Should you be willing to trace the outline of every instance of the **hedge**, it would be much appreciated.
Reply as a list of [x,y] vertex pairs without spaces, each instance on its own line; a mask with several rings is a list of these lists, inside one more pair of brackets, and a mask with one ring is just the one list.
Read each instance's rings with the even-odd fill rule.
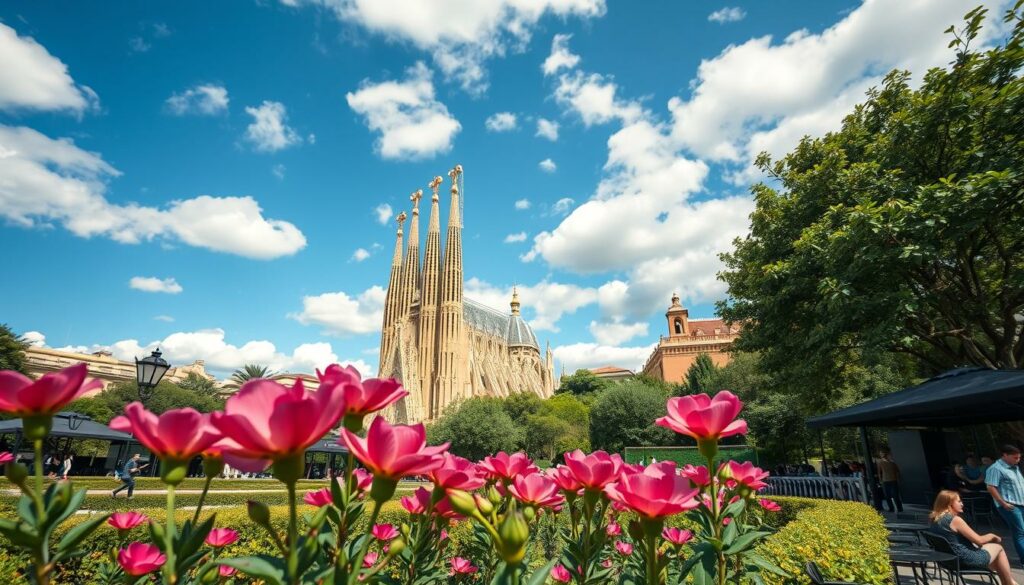
[[[642,462],[649,463],[653,458],[659,461],[675,461],[680,467],[687,464],[700,465],[706,465],[706,459],[698,452],[697,447],[683,446],[681,447],[625,447],[623,458],[628,463],[634,464]],[[719,456],[715,459],[718,463],[729,460],[740,462],[748,461],[757,463],[757,451],[751,447],[742,445],[736,446],[722,445],[720,449]]]
[[[780,529],[760,546],[760,553],[776,563],[792,576],[786,583],[811,583],[804,575],[803,566],[807,560],[815,560],[828,579],[839,579],[873,585],[888,584],[887,536],[882,517],[868,506],[860,503],[780,497],[781,512],[765,515],[770,524]],[[249,522],[245,509],[238,507],[209,511],[216,514],[218,526],[228,526],[240,532],[241,539],[224,552],[231,557],[274,552],[273,544],[263,531]],[[56,580],[60,583],[89,583],[105,553],[117,544],[116,531],[102,526],[90,539],[93,552],[65,566]],[[28,562],[4,546],[0,546],[0,583],[23,582],[18,575]],[[390,501],[381,510],[378,522],[397,524],[408,518],[398,501]],[[467,521],[450,526],[451,551],[458,550],[471,536],[471,526]],[[271,506],[272,521],[282,532],[287,528],[287,506]],[[55,531],[54,540],[58,540],[66,531],[87,517],[77,515]],[[158,523],[166,518],[161,509],[144,511]],[[144,539],[148,534],[143,526],[132,531],[131,539]],[[175,516],[179,524],[191,517],[191,513],[182,511]],[[543,557],[539,542],[531,555]],[[766,575],[766,583],[777,583],[779,577]],[[303,506],[300,513],[311,514],[315,508]],[[554,517],[560,522],[565,521],[565,513]],[[671,524],[684,524],[683,516]],[[544,515],[544,521],[553,516]]]

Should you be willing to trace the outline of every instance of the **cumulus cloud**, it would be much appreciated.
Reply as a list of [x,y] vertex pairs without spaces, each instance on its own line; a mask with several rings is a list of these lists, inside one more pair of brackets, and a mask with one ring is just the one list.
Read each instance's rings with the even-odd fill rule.
[[708,21],[715,22],[722,24],[743,20],[746,16],[746,12],[741,7],[724,7],[709,14]]
[[155,277],[145,277],[137,276],[131,278],[129,282],[130,288],[146,292],[154,292],[172,294],[176,294],[180,293],[184,290],[175,278],[168,278],[162,279]]
[[568,47],[568,42],[571,37],[569,34],[556,34],[553,38],[551,52],[541,66],[545,76],[554,75],[562,69],[573,69],[580,61],[580,57],[572,53]]
[[[544,280],[533,285],[518,285],[517,289],[524,314],[533,317],[528,319],[529,324],[536,330],[559,331],[557,324],[563,315],[573,313],[580,308],[594,303],[597,299],[597,290],[593,288]],[[465,282],[465,296],[493,308],[504,311],[509,305],[513,291],[513,286],[496,286],[474,277]]]
[[517,117],[514,113],[508,112],[499,112],[492,115],[486,119],[485,124],[488,131],[495,132],[505,132],[517,129]]
[[477,2],[442,1],[436,2],[409,2],[402,0],[281,0],[286,5],[319,5],[329,8],[343,21],[354,23],[388,39],[409,43],[431,54],[435,65],[442,71],[447,80],[457,82],[467,92],[478,95],[488,88],[488,77],[485,65],[488,60],[525,49],[539,20],[548,14],[565,19],[572,16],[584,19],[600,17],[605,13],[605,0],[497,0]]
[[529,199],[524,198],[519,200],[515,201],[514,205],[515,209],[520,210],[526,210],[531,207],[531,203]]
[[169,111],[175,115],[182,116],[187,114],[204,115],[214,115],[226,112],[229,104],[228,92],[223,85],[207,84],[201,84],[179,93],[172,94],[165,102]]
[[557,170],[557,166],[555,162],[551,159],[547,158],[538,163],[539,168],[543,171],[548,173],[552,173]]
[[553,354],[567,372],[574,372],[579,369],[590,368],[613,365],[636,371],[641,369],[656,345],[625,347],[610,346],[593,343],[577,343],[553,348]]
[[540,117],[537,122],[537,130],[535,136],[543,137],[551,141],[557,141],[559,136],[559,126],[558,122],[548,120]]
[[588,74],[577,70],[571,73],[561,75],[554,93],[556,101],[579,115],[586,126],[605,123],[617,120],[624,122],[633,122],[642,116],[643,110],[637,101],[620,99],[617,95],[618,87],[611,77],[594,73]]
[[36,331],[27,331],[22,336],[25,341],[34,347],[46,347],[45,341],[47,339],[43,333]]
[[325,334],[342,336],[378,333],[383,319],[383,311],[386,292],[383,287],[375,285],[353,297],[343,291],[326,293],[302,298],[303,311],[288,315],[302,324],[321,327]]
[[166,315],[158,315],[154,317],[154,320],[170,323],[170,322],[174,322],[174,318],[172,316]]
[[358,114],[363,116],[368,127],[381,135],[376,142],[376,150],[381,157],[389,159],[421,159],[450,151],[455,136],[461,129],[461,125],[449,112],[445,105],[436,100],[431,70],[424,63],[420,62],[406,71],[406,78],[402,81],[386,81],[375,83],[364,81],[358,91],[346,93],[347,104]]
[[287,112],[285,106],[279,102],[269,101],[264,101],[259,107],[246,107],[245,110],[253,119],[246,129],[245,138],[257,151],[266,152],[273,152],[281,150],[302,142],[301,138],[296,131],[287,124]]
[[357,248],[353,253],[350,260],[357,262],[362,262],[370,257],[370,252],[364,248]]
[[551,209],[551,213],[554,215],[566,215],[571,209],[575,201],[571,198],[565,197],[566,198],[561,198],[554,203]]
[[265,218],[258,203],[250,196],[218,197],[203,195],[190,199],[172,201],[165,208],[147,207],[132,203],[116,205],[106,199],[106,182],[122,174],[103,160],[99,154],[82,150],[69,139],[52,139],[30,128],[0,125],[0,174],[4,179],[0,184],[0,216],[16,225],[31,227],[59,224],[80,237],[104,236],[121,243],[132,244],[160,238],[177,241],[193,246],[259,259],[268,259],[294,254],[306,245],[305,237],[297,227],[285,221]]
[[628,323],[619,323],[613,322],[609,323],[594,321],[590,321],[589,330],[597,342],[602,345],[609,346],[616,346],[632,339],[637,336],[647,335],[648,329],[648,323],[644,322]]
[[504,243],[517,243],[526,241],[527,236],[526,232],[520,232],[507,235],[504,240]]
[[393,209],[388,203],[384,203],[379,205],[374,209],[374,213],[378,222],[383,225],[387,224],[393,214]]
[[15,30],[6,24],[0,23],[0,59],[4,64],[0,69],[0,110],[12,111],[23,110],[55,111],[64,110],[80,113],[96,105],[98,101],[96,94],[87,87],[77,85],[69,74],[67,66],[32,38],[19,36]]

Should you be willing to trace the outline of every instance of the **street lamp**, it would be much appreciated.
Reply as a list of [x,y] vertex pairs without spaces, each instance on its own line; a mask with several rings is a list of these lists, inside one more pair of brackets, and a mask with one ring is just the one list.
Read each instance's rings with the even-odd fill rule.
[[141,399],[156,387],[164,375],[171,366],[166,360],[162,359],[160,349],[156,349],[151,355],[141,360],[135,359],[136,365],[138,389],[140,398]]

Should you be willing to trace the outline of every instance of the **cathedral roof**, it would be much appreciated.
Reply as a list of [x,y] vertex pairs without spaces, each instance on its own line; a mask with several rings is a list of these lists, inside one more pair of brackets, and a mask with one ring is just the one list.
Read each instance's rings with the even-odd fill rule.
[[539,345],[532,329],[520,316],[506,314],[468,298],[464,298],[463,307],[464,319],[467,325],[475,329],[497,336],[505,338],[509,346],[531,346],[539,350]]

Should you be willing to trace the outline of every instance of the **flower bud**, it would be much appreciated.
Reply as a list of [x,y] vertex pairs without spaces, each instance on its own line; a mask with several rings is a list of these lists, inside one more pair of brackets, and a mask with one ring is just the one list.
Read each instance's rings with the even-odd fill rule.
[[496,506],[501,503],[503,499],[501,493],[494,487],[496,486],[490,485],[487,491],[487,498],[489,502]]
[[516,564],[522,561],[526,552],[526,544],[530,536],[529,525],[522,513],[517,510],[510,510],[506,515],[498,530],[500,540],[499,545],[499,550],[504,561],[509,564]]
[[271,529],[270,520],[270,513],[268,505],[256,501],[250,500],[247,503],[247,510],[249,518],[255,523],[269,530]]
[[203,469],[205,477],[210,478],[218,477],[223,472],[224,466],[223,458],[210,456],[210,457],[203,457]]
[[20,487],[24,487],[25,482],[29,476],[29,472],[26,466],[13,462],[12,462],[5,465],[5,474],[7,478],[11,483]]
[[474,494],[474,499],[476,506],[484,515],[488,515],[492,513],[494,509],[494,506],[489,500],[478,494]]
[[449,501],[454,511],[464,516],[472,517],[479,513],[473,496],[466,492],[461,490],[453,490],[449,491],[448,495]]
[[532,506],[525,506],[522,511],[523,515],[527,522],[531,522],[535,519],[537,514],[536,509]]
[[401,538],[396,538],[388,544],[388,555],[392,556],[396,556],[400,554],[406,547],[405,541]]

